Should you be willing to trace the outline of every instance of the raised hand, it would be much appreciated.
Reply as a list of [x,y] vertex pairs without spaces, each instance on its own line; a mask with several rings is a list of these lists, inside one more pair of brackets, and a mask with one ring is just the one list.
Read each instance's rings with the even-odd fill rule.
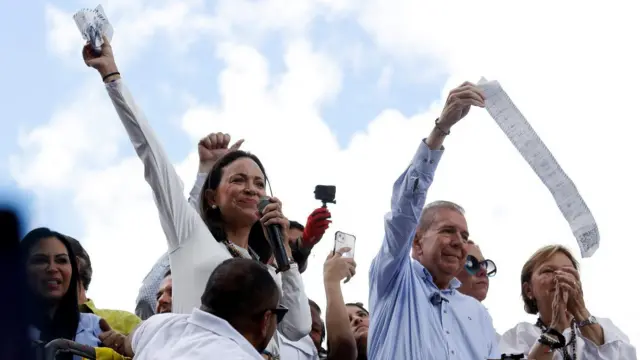
[[474,84],[469,82],[466,82],[461,85],[450,92],[447,99],[443,110],[438,120],[438,125],[441,130],[448,132],[451,128],[454,125],[468,114],[471,106],[484,107],[484,96],[481,90]]
[[217,133],[212,133],[200,140],[198,144],[198,153],[200,162],[199,169],[200,172],[209,172],[213,165],[228,152],[238,150],[244,141],[243,139],[239,140],[230,147],[229,146],[231,138],[229,134],[219,132]]
[[351,258],[346,258],[342,257],[343,254],[350,251],[350,248],[342,248],[334,253],[332,252],[327,258],[324,265],[324,279],[325,283],[337,283],[346,278],[345,283],[349,281],[356,274],[356,262]]
[[320,241],[331,222],[331,214],[327,208],[319,207],[321,208],[316,209],[309,215],[302,237],[302,243],[303,247],[308,248],[313,247],[316,243]]
[[566,267],[556,271],[555,277],[559,287],[568,294],[569,298],[567,304],[567,310],[574,318],[582,320],[587,318],[590,316],[588,310],[586,309],[581,286],[580,277],[578,271],[570,267]]
[[119,71],[118,70],[114,57],[112,48],[107,38],[103,36],[103,42],[101,54],[98,54],[94,51],[89,43],[86,43],[83,48],[82,53],[83,59],[86,65],[97,70],[103,78],[108,75]]

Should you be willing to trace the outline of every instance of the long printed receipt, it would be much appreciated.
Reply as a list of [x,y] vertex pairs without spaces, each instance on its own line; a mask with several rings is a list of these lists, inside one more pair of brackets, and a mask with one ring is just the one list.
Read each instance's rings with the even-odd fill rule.
[[497,81],[488,81],[483,78],[477,84],[484,92],[486,109],[512,143],[549,190],[554,198],[557,205],[570,227],[578,243],[583,258],[591,257],[599,247],[600,237],[598,227],[592,214],[573,182],[567,175],[543,142]]
[[109,41],[112,39],[114,30],[107,17],[102,6],[98,5],[95,9],[81,9],[72,16],[85,41],[89,41],[94,51],[100,54],[103,43],[103,36],[106,36]]

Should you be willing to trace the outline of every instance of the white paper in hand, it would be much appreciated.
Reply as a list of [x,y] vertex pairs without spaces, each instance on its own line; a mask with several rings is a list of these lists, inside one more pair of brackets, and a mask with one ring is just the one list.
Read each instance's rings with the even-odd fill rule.
[[599,247],[600,238],[598,227],[592,214],[574,184],[557,162],[552,154],[497,81],[488,81],[482,78],[477,85],[484,91],[486,109],[498,125],[552,194],[558,207],[569,224],[581,250],[581,256],[584,258],[592,256]]
[[95,9],[82,9],[75,13],[73,17],[84,39],[90,43],[94,51],[100,53],[103,42],[103,36],[106,36],[109,41],[112,39],[114,30],[112,26],[107,18],[102,5],[98,5]]

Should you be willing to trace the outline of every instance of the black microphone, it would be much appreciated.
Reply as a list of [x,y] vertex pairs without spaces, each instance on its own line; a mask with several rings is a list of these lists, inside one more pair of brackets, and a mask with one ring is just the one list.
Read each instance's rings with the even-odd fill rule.
[[[284,245],[284,241],[288,241],[288,239],[283,239],[280,225],[273,224],[266,226],[267,239],[272,249],[277,266],[276,273],[290,269],[290,263]],[[262,214],[266,206],[272,203],[268,197],[262,197],[258,205],[258,211]]]

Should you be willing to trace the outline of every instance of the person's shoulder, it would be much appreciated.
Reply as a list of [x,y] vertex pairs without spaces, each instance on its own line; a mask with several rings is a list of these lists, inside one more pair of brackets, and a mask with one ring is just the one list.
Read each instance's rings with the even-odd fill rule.
[[167,332],[165,331],[171,332],[174,327],[186,324],[189,316],[188,314],[179,314],[168,313],[164,314],[157,314],[150,317],[146,320],[140,323],[134,332],[134,341],[137,345],[143,339],[147,338],[146,334],[150,333],[154,334],[160,331]]
[[95,314],[91,313],[80,313],[80,317],[79,319],[80,325],[88,328],[91,327],[98,325],[99,327],[99,323],[101,319],[101,317]]

